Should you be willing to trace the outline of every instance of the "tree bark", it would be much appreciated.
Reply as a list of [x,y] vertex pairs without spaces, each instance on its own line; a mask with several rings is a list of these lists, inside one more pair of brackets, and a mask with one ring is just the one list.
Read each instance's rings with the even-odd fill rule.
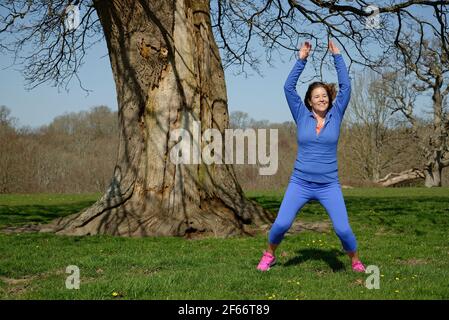
[[419,169],[415,168],[398,173],[390,173],[383,178],[376,182],[380,184],[384,187],[389,187],[402,183],[412,181],[419,179],[424,179],[425,175],[423,171]]
[[195,234],[210,234],[218,237],[245,234],[245,224],[265,224],[274,220],[273,215],[245,197],[231,165],[221,164],[174,164],[170,157],[170,151],[177,142],[170,140],[170,132],[182,128],[194,134],[193,121],[201,122],[201,135],[206,129],[215,128],[223,134],[229,123],[224,75],[218,48],[214,39],[211,26],[209,0],[178,0],[166,1],[132,0],[112,1],[98,0],[94,3],[104,31],[117,92],[120,134],[118,157],[112,181],[106,193],[92,206],[80,213],[54,221],[40,230],[69,235],[109,234],[123,236],[187,236]]
[[443,167],[441,163],[441,157],[440,152],[436,151],[434,151],[434,155],[428,162],[424,169],[425,177],[425,186],[428,187],[441,187],[442,185],[442,171]]
[[444,155],[444,150],[447,138],[447,133],[444,127],[443,115],[443,98],[441,92],[441,88],[443,81],[442,73],[439,67],[433,67],[438,71],[433,87],[433,93],[432,97],[433,105],[433,114],[434,118],[433,125],[433,133],[429,145],[429,151],[427,155],[427,159],[428,161],[424,169],[425,175],[425,187],[441,187],[442,183],[441,176],[443,167],[441,163]]

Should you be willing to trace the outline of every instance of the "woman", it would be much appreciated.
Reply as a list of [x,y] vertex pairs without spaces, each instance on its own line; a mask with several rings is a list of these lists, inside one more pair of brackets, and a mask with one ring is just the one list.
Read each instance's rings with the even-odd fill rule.
[[312,83],[307,90],[304,104],[295,89],[298,79],[306,64],[312,45],[306,41],[301,47],[299,53],[299,58],[289,75],[284,86],[286,98],[297,127],[298,152],[294,168],[277,217],[269,233],[269,239],[268,248],[264,253],[257,267],[258,270],[267,271],[276,263],[275,251],[293,222],[299,210],[310,200],[317,200],[324,206],[332,221],[335,231],[348,255],[351,259],[352,269],[357,272],[364,272],[365,268],[359,259],[357,252],[357,242],[349,224],[347,213],[338,177],[337,158],[337,147],[341,122],[350,99],[351,84],[346,66],[338,47],[330,40],[329,49],[333,56],[338,76],[339,90],[335,100],[336,91],[333,85],[317,82]]

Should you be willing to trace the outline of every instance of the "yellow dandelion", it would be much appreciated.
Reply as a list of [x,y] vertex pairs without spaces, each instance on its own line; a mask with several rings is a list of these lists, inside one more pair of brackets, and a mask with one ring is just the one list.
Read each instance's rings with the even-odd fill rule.
[[400,278],[396,277],[395,280],[400,280]]
[[399,290],[395,290],[396,294],[397,293],[401,292]]
[[113,292],[112,295],[113,297],[117,297],[119,294],[117,292]]

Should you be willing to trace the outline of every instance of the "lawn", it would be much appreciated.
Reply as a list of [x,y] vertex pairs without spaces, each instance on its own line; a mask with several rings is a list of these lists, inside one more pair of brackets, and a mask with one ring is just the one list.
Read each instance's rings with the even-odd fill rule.
[[[380,289],[365,288],[365,281],[369,275],[353,273],[334,233],[307,231],[287,235],[278,252],[278,264],[266,273],[258,272],[255,268],[266,245],[266,233],[255,236],[220,239],[209,238],[193,240],[179,238],[122,238],[107,236],[69,237],[35,233],[9,234],[0,233],[0,299],[246,299],[262,300],[289,299],[449,299],[449,189],[402,188],[398,189],[345,189],[344,194],[352,228],[357,236],[361,257],[365,264],[378,266],[380,273]],[[74,213],[94,202],[100,195],[66,195],[40,194],[36,195],[0,195],[0,227],[50,221],[56,217]],[[276,212],[282,199],[282,191],[264,192],[251,191],[246,194],[266,208]],[[304,222],[329,221],[324,209],[317,203],[309,203],[303,209],[297,219]],[[66,267],[76,265],[80,271],[80,290],[66,289]]]

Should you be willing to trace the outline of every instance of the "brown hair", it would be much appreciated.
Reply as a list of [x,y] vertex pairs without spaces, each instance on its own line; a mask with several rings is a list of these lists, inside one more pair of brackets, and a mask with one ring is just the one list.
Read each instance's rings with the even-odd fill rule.
[[319,87],[323,87],[326,91],[329,99],[329,105],[327,110],[328,110],[332,107],[332,103],[335,98],[337,94],[336,85],[333,83],[314,82],[309,85],[309,86],[305,96],[305,104],[309,111],[312,111],[309,102],[313,90]]

